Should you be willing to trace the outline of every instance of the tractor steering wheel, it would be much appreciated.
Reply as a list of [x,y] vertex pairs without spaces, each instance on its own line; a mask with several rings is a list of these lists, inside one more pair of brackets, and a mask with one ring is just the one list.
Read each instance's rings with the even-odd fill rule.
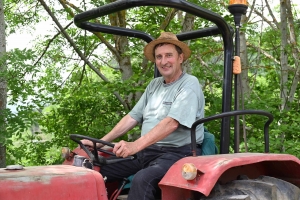
[[[117,156],[113,153],[100,148],[97,148],[96,144],[98,143],[112,147],[114,147],[114,144],[101,140],[94,138],[82,135],[76,134],[72,134],[71,133],[70,138],[75,142],[85,151],[92,161],[94,165],[101,166],[118,162],[126,161],[135,159],[136,157],[136,155],[125,157],[127,158],[115,157]],[[85,139],[91,141],[93,144],[93,151],[91,152],[81,141],[81,139]],[[107,158],[98,154],[98,151],[111,155],[112,156]]]

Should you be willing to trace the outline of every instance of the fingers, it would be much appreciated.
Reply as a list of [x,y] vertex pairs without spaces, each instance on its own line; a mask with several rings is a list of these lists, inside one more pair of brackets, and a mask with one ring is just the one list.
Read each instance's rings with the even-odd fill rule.
[[121,142],[123,141],[120,142],[116,144],[115,145],[113,149],[113,153],[116,154],[117,157],[122,157],[122,153],[123,149],[122,147],[122,143]]
[[123,141],[118,142],[120,143],[115,144],[113,151],[113,153],[115,153],[117,157],[122,157],[124,158],[129,156],[129,152],[127,146],[126,147],[127,143],[126,142],[122,140]]
[[81,144],[88,146],[93,146],[92,142],[88,140],[84,139],[80,141],[83,143]]
[[[84,139],[80,141],[82,142],[81,143],[89,149],[90,151],[93,150],[93,143],[89,140]],[[82,148],[80,147],[82,146],[78,145],[79,148]]]

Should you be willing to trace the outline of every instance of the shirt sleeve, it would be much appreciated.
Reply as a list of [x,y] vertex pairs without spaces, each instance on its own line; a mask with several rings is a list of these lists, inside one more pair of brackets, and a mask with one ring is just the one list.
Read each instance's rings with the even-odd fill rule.
[[129,113],[130,116],[137,121],[139,122],[137,123],[142,123],[143,121],[143,115],[145,108],[145,107],[147,103],[148,96],[149,86],[148,86],[143,94],[139,100],[133,108]]
[[168,116],[178,121],[181,125],[191,128],[192,124],[195,122],[199,108],[198,102],[199,102],[198,98],[196,94],[192,89],[188,88],[185,88],[180,91],[174,100],[170,109]]

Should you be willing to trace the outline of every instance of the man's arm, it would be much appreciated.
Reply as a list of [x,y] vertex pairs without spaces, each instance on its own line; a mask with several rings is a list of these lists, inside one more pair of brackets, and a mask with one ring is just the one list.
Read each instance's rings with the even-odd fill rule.
[[[125,134],[126,133],[138,124],[138,122],[129,115],[127,113],[127,115],[123,117],[113,129],[102,138],[100,139],[108,142],[112,142],[115,139]],[[91,141],[87,140],[81,140],[82,143],[87,146],[93,146],[93,144]],[[102,147],[104,145],[102,145],[98,143],[98,148]]]
[[178,121],[170,117],[166,117],[155,126],[152,130],[135,141],[135,142],[139,149],[137,150],[139,151],[161,140],[165,138],[170,134],[177,129],[179,125]]
[[113,152],[119,157],[126,157],[134,154],[155,143],[163,139],[173,132],[173,131],[177,129],[179,125],[178,121],[172,118],[168,117],[167,117],[161,121],[150,131],[146,134],[140,137],[140,138],[133,142],[129,142],[123,141],[123,140],[116,144],[115,145]]
[[103,140],[109,142],[110,142],[119,137],[123,135],[133,128],[138,124],[138,122],[128,114],[127,115],[123,117],[115,127],[107,134],[100,140]]

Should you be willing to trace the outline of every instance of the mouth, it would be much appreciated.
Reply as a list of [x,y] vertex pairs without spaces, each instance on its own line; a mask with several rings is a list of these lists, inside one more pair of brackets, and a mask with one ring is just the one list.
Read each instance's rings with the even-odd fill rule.
[[167,69],[171,68],[171,66],[161,66],[162,69]]

